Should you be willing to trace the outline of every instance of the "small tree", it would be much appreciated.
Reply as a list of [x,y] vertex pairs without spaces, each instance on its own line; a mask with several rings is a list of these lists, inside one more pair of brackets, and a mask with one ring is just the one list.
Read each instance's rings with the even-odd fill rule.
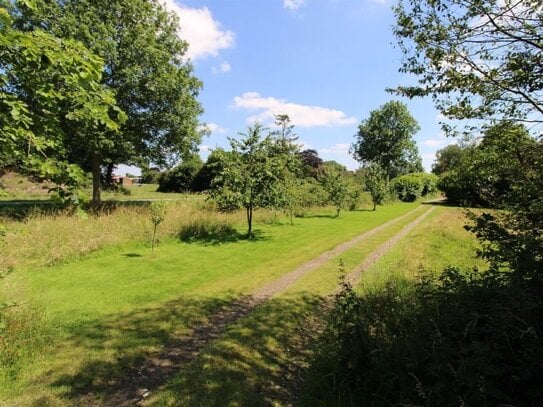
[[371,197],[373,205],[373,210],[375,211],[377,205],[381,205],[386,197],[388,189],[388,186],[386,180],[386,172],[377,164],[372,164],[364,169],[364,184],[366,189],[369,193]]
[[164,221],[166,214],[166,203],[163,201],[155,201],[150,204],[150,211],[151,221],[153,224],[152,248],[152,253],[154,253],[155,241],[157,228],[159,224],[160,224]]
[[336,217],[339,217],[341,209],[346,206],[350,199],[352,190],[346,177],[340,172],[331,168],[325,168],[321,174],[321,182],[323,187],[327,192],[329,197],[329,201],[336,207]]
[[212,198],[216,200],[219,206],[224,209],[245,208],[248,227],[247,236],[252,238],[253,211],[259,208],[277,207],[280,203],[280,197],[279,182],[287,161],[285,155],[275,146],[272,138],[269,134],[262,139],[263,128],[260,123],[256,123],[248,129],[247,134],[240,133],[242,140],[229,139],[232,151],[228,153],[220,151],[221,172],[213,179],[210,193]]

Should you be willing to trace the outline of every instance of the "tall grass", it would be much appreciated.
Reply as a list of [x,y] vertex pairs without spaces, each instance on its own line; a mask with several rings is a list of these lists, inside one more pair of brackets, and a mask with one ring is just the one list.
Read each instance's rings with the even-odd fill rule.
[[[45,213],[35,210],[23,220],[17,221],[0,217],[0,225],[4,225],[5,231],[0,259],[4,266],[15,268],[35,268],[53,265],[80,257],[110,246],[117,246],[135,242],[146,244],[151,244],[153,226],[148,206],[144,205],[130,205],[93,215],[83,216],[67,211],[55,214]],[[223,213],[217,212],[200,202],[169,202],[167,206],[166,217],[157,230],[158,241],[165,238],[175,236],[192,225],[199,225],[200,230],[208,225],[215,229],[223,227],[231,228],[244,222],[244,216],[241,212]],[[264,210],[257,214],[260,221],[268,220],[272,215]]]
[[[481,272],[476,267],[480,261],[473,256],[477,240],[462,230],[461,213],[448,208],[444,213],[425,222],[369,270],[361,290],[357,292],[347,283],[335,299],[335,305],[312,368],[302,405],[351,406],[395,406],[400,405],[449,406],[541,406],[540,378],[543,371],[543,299],[541,287],[529,288],[509,283],[504,273]],[[446,266],[451,263],[460,267]]]

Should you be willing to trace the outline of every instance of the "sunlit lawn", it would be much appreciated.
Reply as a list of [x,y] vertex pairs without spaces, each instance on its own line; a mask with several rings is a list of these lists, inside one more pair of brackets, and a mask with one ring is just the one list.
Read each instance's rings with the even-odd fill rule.
[[[17,365],[3,370],[2,399],[24,405],[40,400],[54,404],[67,404],[91,389],[99,395],[102,382],[122,376],[124,369],[192,327],[226,302],[280,276],[306,261],[348,239],[415,208],[419,204],[392,204],[374,211],[344,212],[339,219],[324,213],[318,216],[296,219],[293,227],[285,221],[257,225],[257,239],[253,241],[242,239],[231,241],[197,241],[190,243],[171,238],[162,242],[152,256],[148,247],[138,244],[130,244],[96,253],[89,258],[55,267],[19,271],[7,279],[3,296],[22,302],[14,318],[24,311],[33,312],[33,318],[29,323],[37,333],[22,343]],[[337,276],[333,270],[326,280],[326,290]],[[245,225],[239,225],[240,235]]]

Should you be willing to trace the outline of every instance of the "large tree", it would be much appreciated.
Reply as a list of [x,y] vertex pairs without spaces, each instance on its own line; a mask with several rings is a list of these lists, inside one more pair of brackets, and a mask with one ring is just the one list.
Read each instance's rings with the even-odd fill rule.
[[381,166],[385,172],[388,179],[407,173],[422,171],[422,163],[413,137],[420,128],[417,122],[409,112],[406,105],[398,101],[392,101],[385,104],[378,109],[371,112],[369,118],[361,122],[356,136],[356,140],[351,149],[355,159],[366,165],[373,163]]
[[418,76],[418,85],[397,87],[397,93],[411,97],[432,95],[439,110],[447,117],[455,119],[490,119],[543,122],[543,9],[540,0],[403,0],[395,7],[396,21],[395,33],[405,56],[401,70]]
[[179,28],[178,18],[165,10],[161,2],[154,0],[113,0],[106,2],[99,0],[36,0],[32,2],[19,2],[18,25],[27,30],[42,28],[60,37],[77,39],[104,59],[102,83],[113,91],[120,107],[128,115],[120,133],[103,132],[100,144],[90,145],[86,142],[90,133],[81,132],[81,137],[73,137],[70,145],[71,159],[93,172],[93,201],[100,201],[100,187],[101,165],[106,164],[129,163],[136,164],[142,160],[162,166],[166,166],[191,153],[200,140],[198,117],[202,111],[197,96],[202,85],[193,75],[191,63],[184,56],[189,45],[178,36]]
[[11,15],[14,11],[12,3],[0,1],[0,157],[3,165],[15,165],[61,184],[74,185],[81,174],[78,167],[69,162],[66,140],[76,134],[84,133],[88,135],[87,143],[91,146],[100,142],[100,134],[108,133],[116,135],[123,118],[122,112],[116,107],[113,92],[101,84],[102,60],[77,41],[57,38],[39,28],[29,33],[16,29]]

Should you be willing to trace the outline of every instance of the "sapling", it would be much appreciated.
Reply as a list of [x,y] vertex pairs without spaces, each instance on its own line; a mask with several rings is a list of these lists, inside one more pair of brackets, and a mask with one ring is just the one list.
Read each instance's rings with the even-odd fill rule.
[[152,253],[154,253],[154,249],[155,243],[156,233],[158,225],[164,221],[166,213],[166,203],[163,201],[155,201],[150,204],[150,211],[151,221],[153,224],[152,248]]

